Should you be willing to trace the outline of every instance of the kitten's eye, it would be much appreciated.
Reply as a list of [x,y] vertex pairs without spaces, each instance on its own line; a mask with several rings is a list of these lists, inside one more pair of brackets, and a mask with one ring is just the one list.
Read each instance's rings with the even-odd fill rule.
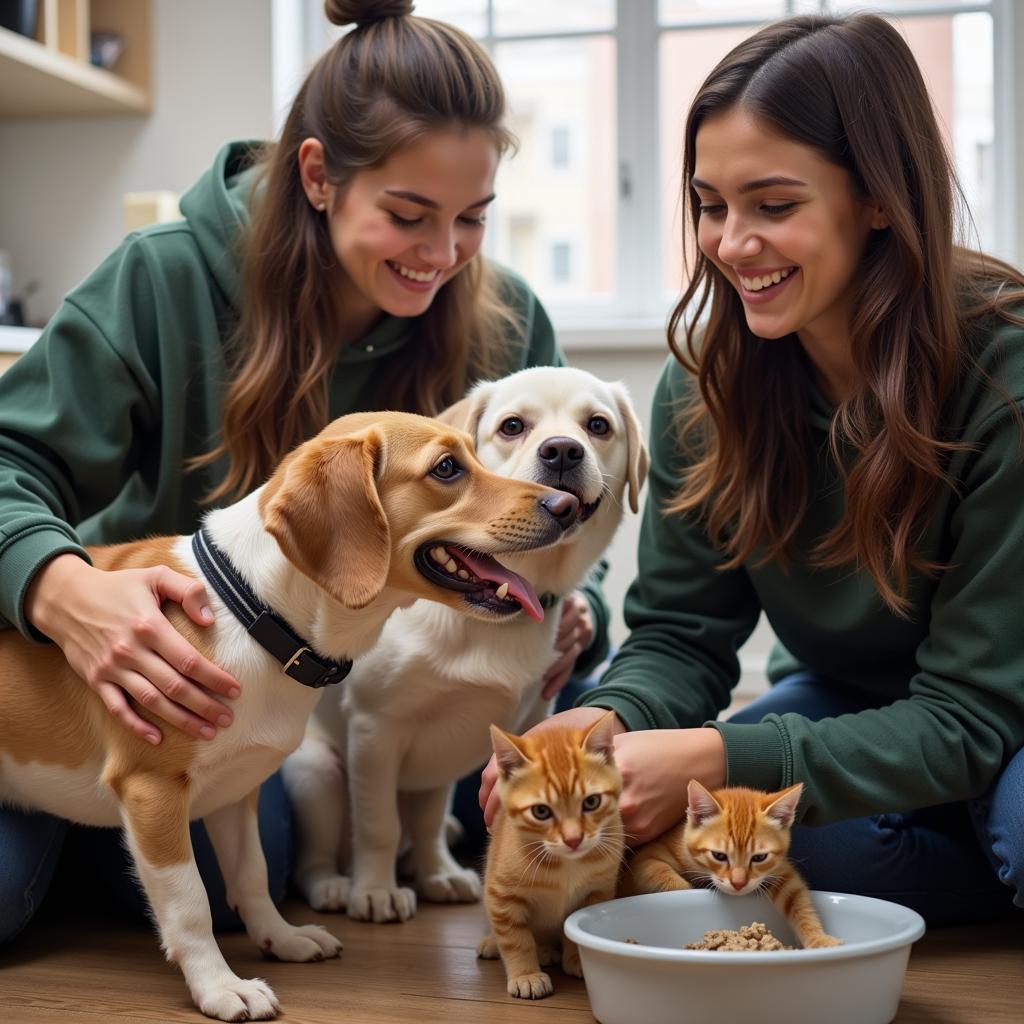
[[601,794],[590,794],[583,799],[582,804],[583,811],[587,812],[595,810],[601,805]]
[[500,426],[500,431],[504,436],[509,437],[517,436],[523,433],[525,429],[525,424],[520,418],[512,416],[505,419]]
[[455,459],[450,454],[444,457],[431,469],[430,474],[436,478],[443,481],[451,481],[461,476],[463,472],[462,468]]
[[751,863],[760,863],[765,861],[768,857],[768,853],[758,853],[750,857]]
[[532,805],[531,812],[536,820],[543,821],[550,819],[552,815],[552,811],[549,806],[541,804]]
[[727,863],[729,858],[725,852],[719,851],[711,851],[713,858],[717,861],[723,863]]
[[590,433],[599,436],[603,436],[609,433],[611,428],[608,420],[604,416],[596,415],[588,419],[587,428]]

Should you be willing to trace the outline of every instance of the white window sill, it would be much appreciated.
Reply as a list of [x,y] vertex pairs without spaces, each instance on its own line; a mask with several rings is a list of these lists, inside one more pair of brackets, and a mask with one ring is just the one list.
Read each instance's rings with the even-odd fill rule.
[[654,318],[606,318],[590,321],[574,318],[560,318],[555,314],[554,323],[557,340],[565,352],[600,351],[661,351],[667,354],[666,327],[662,320]]
[[41,330],[36,328],[5,326],[0,326],[0,353],[17,354],[25,352],[41,334]]

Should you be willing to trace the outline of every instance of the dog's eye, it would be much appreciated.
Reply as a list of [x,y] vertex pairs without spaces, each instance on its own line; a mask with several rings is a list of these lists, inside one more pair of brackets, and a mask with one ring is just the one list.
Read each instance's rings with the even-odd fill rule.
[[461,467],[453,457],[449,455],[444,457],[435,465],[431,471],[431,475],[440,480],[449,481],[454,479],[461,475],[463,471]]
[[607,419],[603,416],[595,415],[589,419],[587,426],[588,432],[595,435],[600,436],[608,434],[611,428]]
[[549,806],[542,804],[538,804],[531,807],[531,811],[535,819],[539,821],[542,821],[550,819],[552,815],[552,811]]
[[517,417],[509,417],[501,423],[500,430],[503,435],[510,437],[522,434],[525,429],[525,425],[521,419]]

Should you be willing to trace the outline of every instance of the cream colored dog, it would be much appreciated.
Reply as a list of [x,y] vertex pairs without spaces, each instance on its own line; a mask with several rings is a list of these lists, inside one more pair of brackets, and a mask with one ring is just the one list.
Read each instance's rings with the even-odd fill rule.
[[[173,605],[166,613],[195,647],[242,682],[233,725],[208,743],[171,730],[156,748],[112,721],[98,697],[72,674],[59,649],[32,644],[10,630],[0,634],[0,800],[94,826],[121,825],[155,916],[167,957],[181,967],[195,1003],[206,1015],[227,1021],[273,1018],[280,1007],[264,981],[240,979],[230,970],[213,937],[209,905],[190,845],[189,819],[204,818],[226,882],[227,895],[257,946],[284,961],[314,961],[338,955],[342,944],[320,926],[289,926],[271,903],[255,814],[258,787],[298,745],[323,682],[345,675],[344,660],[362,655],[374,644],[391,612],[419,597],[442,602],[451,613],[487,620],[514,616],[524,604],[535,614],[536,594],[489,556],[553,543],[575,525],[579,505],[572,496],[484,471],[465,432],[427,418],[402,414],[365,414],[341,418],[288,456],[264,486],[235,505],[211,513],[195,538],[169,537],[89,550],[96,565],[107,570],[165,565],[206,581],[217,624],[201,632]],[[476,580],[471,587],[439,568],[429,553],[440,548],[473,565]],[[233,606],[240,593],[258,606],[252,626]],[[285,633],[275,633],[264,612],[286,621]],[[275,637],[288,636],[297,635],[275,652]],[[217,581],[224,566],[234,573]]]
[[[519,734],[549,711],[540,694],[543,674],[558,657],[554,647],[563,596],[578,586],[607,546],[622,517],[624,494],[635,512],[648,461],[637,419],[624,388],[571,368],[533,368],[481,385],[441,416],[474,434],[482,463],[497,473],[570,491],[580,500],[579,522],[552,550],[515,556],[509,564],[549,600],[543,623],[520,618],[498,626],[461,617],[438,605],[420,602],[390,619],[377,646],[358,662],[343,693],[323,699],[310,721],[302,747],[287,760],[282,774],[300,825],[296,880],[314,910],[346,910],[352,918],[377,921],[406,920],[415,913],[416,891],[398,884],[395,863],[403,830],[409,841],[415,890],[428,901],[477,901],[481,892],[479,875],[458,865],[448,850],[443,824],[453,783],[485,760],[490,750],[489,724],[494,723]],[[456,559],[447,566],[461,576],[467,571]],[[431,552],[441,562],[445,552]]]

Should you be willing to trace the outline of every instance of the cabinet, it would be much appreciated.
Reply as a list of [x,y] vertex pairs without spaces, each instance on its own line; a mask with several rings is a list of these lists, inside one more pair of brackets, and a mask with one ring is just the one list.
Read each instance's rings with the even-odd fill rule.
[[[146,113],[151,109],[150,80],[151,24],[151,0],[37,0],[38,10],[35,40],[0,27],[0,118],[26,118],[119,113]],[[123,51],[111,71],[94,66],[89,61],[91,32],[113,32],[123,41]]]

